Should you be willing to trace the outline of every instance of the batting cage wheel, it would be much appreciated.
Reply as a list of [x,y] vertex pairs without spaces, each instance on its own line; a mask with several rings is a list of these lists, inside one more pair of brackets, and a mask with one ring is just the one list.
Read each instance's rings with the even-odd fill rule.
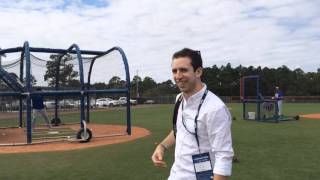
[[51,124],[55,126],[59,126],[61,123],[61,122],[60,118],[54,118],[51,120]]
[[90,129],[86,128],[83,128],[79,130],[77,134],[77,139],[81,140],[80,141],[80,142],[85,143],[90,141],[92,137],[92,133]]

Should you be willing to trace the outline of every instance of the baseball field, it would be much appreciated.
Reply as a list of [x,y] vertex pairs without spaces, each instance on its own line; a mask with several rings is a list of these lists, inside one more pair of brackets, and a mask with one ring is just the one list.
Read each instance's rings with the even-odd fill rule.
[[[141,108],[132,108],[132,125],[148,129],[151,133],[150,135],[136,140],[123,143],[68,151],[0,154],[0,179],[11,180],[54,180],[58,179],[69,180],[162,180],[166,179],[173,161],[173,149],[168,151],[165,158],[168,164],[168,168],[157,168],[153,166],[150,157],[157,143],[163,139],[169,131],[171,127],[171,117],[173,105],[154,105]],[[242,104],[228,104],[232,114],[237,120],[233,120],[232,131],[234,148],[238,161],[233,166],[233,174],[231,180],[312,180],[320,178],[320,157],[319,153],[320,145],[320,118],[301,118],[297,121],[293,121],[277,123],[263,123],[259,122],[242,120]],[[284,114],[290,116],[320,113],[320,103],[284,104]],[[111,118],[112,120],[107,122],[114,124],[124,124],[124,122],[117,121],[116,114],[123,114],[124,109],[119,109],[115,111],[105,111],[92,112],[91,118],[98,123],[104,123],[103,119]],[[66,114],[63,118],[71,118],[77,114]]]

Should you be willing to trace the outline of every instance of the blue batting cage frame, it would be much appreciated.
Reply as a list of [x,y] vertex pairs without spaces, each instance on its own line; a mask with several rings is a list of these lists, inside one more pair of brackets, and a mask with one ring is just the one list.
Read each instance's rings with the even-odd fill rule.
[[[253,120],[261,122],[275,122],[277,123],[281,121],[285,121],[298,120],[299,116],[290,117],[288,116],[279,116],[278,113],[279,109],[278,104],[278,100],[270,99],[265,99],[262,95],[260,91],[260,76],[256,75],[251,75],[249,76],[243,76],[240,81],[241,86],[240,87],[240,96],[242,97],[243,109],[243,119],[246,120]],[[250,119],[248,114],[248,118],[247,116],[247,109],[250,103],[255,105],[255,110],[256,114],[254,119]],[[256,85],[254,90],[255,94],[254,96],[249,96],[247,92],[249,87],[245,86],[248,81],[254,82],[255,86]],[[272,113],[267,116],[266,114],[266,110],[270,110],[268,111]]]
[[[240,92],[242,92],[241,97],[242,95],[243,111],[243,119],[246,120],[251,120],[267,122],[278,122],[279,118],[277,114],[278,110],[277,102],[276,100],[268,99],[264,99],[260,91],[260,76],[256,75],[248,75],[250,76],[245,76],[241,78],[241,84],[242,84]],[[265,110],[269,107],[275,107],[271,118],[266,116],[264,112],[262,116],[262,107],[265,113]],[[249,111],[247,114],[247,109],[249,109],[249,104],[254,104],[252,105],[256,107],[254,111],[255,115],[254,119],[250,119],[253,117],[249,117]],[[255,88],[254,90],[255,94],[253,95],[252,95],[246,92],[248,92],[250,87],[246,85],[249,81],[253,82],[254,86],[255,84]],[[274,108],[269,108],[271,110]]]
[[[32,144],[32,136],[31,113],[32,109],[31,102],[31,97],[36,95],[53,96],[57,97],[60,96],[70,96],[68,95],[80,96],[80,127],[84,129],[84,125],[83,121],[89,122],[90,113],[89,98],[90,94],[120,93],[125,94],[127,98],[126,111],[127,127],[126,131],[128,135],[131,135],[131,120],[130,97],[130,79],[129,68],[127,58],[123,50],[119,47],[114,47],[106,51],[102,51],[80,50],[79,45],[73,44],[67,49],[58,49],[42,48],[30,47],[27,41],[23,44],[23,47],[19,47],[6,49],[0,49],[0,55],[4,55],[4,54],[21,52],[20,72],[19,79],[22,83],[24,74],[24,61],[25,59],[26,81],[24,85],[19,83],[5,70],[0,66],[0,77],[13,91],[0,92],[0,96],[12,96],[19,97],[19,127],[22,127],[23,104],[21,100],[26,99],[26,117],[27,139],[27,144]],[[30,53],[32,52],[45,53],[56,53],[61,54],[57,66],[60,67],[61,58],[68,53],[75,54],[77,57],[79,65],[80,89],[76,90],[59,90],[59,86],[57,82],[59,82],[59,69],[57,67],[55,91],[40,91],[42,92],[32,91],[31,74]],[[126,87],[121,89],[109,89],[91,90],[90,85],[92,69],[96,59],[115,51],[119,52],[121,54],[125,70]],[[82,55],[94,55],[93,59],[91,62],[88,75],[87,86],[84,82],[83,62]],[[56,101],[55,114],[55,118],[58,118],[58,106]],[[86,112],[85,109],[85,96],[87,101]]]
[[[246,108],[247,108],[246,104],[249,103],[256,103],[257,113],[257,119],[260,119],[260,103],[259,93],[260,95],[259,89],[260,79],[258,75],[252,75],[250,76],[245,76],[241,78],[242,84],[241,88],[243,89],[239,90],[242,92],[241,97],[242,95],[243,109],[243,119],[247,120],[249,118],[246,118]],[[248,81],[252,81],[255,82],[256,86],[254,87],[256,87],[254,91],[255,91],[255,97],[249,96],[247,94],[248,89],[247,88],[246,84]]]

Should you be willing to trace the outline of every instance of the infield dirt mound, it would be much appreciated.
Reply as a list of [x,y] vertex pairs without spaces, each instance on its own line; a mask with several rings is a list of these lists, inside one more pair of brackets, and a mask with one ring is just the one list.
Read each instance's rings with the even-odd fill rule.
[[316,113],[318,114],[310,114],[300,115],[300,117],[308,118],[313,119],[320,119],[320,113]]
[[[88,128],[92,130],[93,134],[93,137],[90,142],[86,143],[82,143],[75,141],[74,142],[70,141],[63,141],[46,143],[36,144],[17,146],[0,146],[0,153],[17,153],[34,152],[57,151],[63,151],[81,149],[100,146],[111,144],[120,143],[130,141],[150,135],[150,132],[146,129],[139,127],[132,127],[132,135],[123,135],[113,136],[111,135],[121,131],[124,133],[126,126],[118,125],[90,124],[92,123],[88,124]],[[24,128],[12,128],[8,129],[0,129],[0,143],[13,143],[12,139],[15,139],[14,142],[18,143],[22,141],[25,141],[26,137]],[[79,129],[79,125],[70,125],[70,128],[75,129]],[[105,135],[109,135],[111,136],[101,137]]]

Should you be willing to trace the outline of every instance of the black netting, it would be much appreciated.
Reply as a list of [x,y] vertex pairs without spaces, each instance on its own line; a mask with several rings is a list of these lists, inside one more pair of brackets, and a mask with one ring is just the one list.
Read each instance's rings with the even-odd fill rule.
[[[72,53],[63,54],[34,52],[30,53],[31,94],[35,92],[40,87],[45,95],[43,95],[44,103],[49,119],[52,123],[59,119],[60,123],[60,127],[55,127],[53,132],[48,131],[45,120],[42,116],[37,117],[36,129],[33,130],[32,141],[37,142],[63,137],[73,137],[77,129],[80,128],[80,120],[87,120],[91,123],[106,124],[120,124],[125,125],[127,122],[127,112],[125,106],[126,101],[118,101],[127,94],[123,89],[127,86],[125,69],[123,60],[121,55],[117,50],[102,56],[83,54],[81,55],[83,71],[83,84],[81,84],[79,59],[77,55]],[[0,128],[15,127],[26,127],[26,97],[27,65],[26,56],[21,56],[21,52],[11,53],[6,57],[2,57],[0,85]],[[83,94],[86,90],[98,91],[100,92],[91,92],[84,96],[85,108],[83,119],[81,119],[80,102],[81,98],[80,89]],[[24,138],[17,143],[26,143],[26,128],[21,128],[21,133]],[[122,92],[114,93],[106,92],[114,89],[122,89]],[[87,115],[87,106],[94,113]],[[125,134],[126,127],[122,128],[118,130]],[[60,95],[55,93],[60,91]],[[111,132],[116,134],[121,132]],[[104,136],[104,134],[99,134],[99,136]],[[53,134],[58,131],[57,135]],[[9,95],[4,93],[11,93]]]

